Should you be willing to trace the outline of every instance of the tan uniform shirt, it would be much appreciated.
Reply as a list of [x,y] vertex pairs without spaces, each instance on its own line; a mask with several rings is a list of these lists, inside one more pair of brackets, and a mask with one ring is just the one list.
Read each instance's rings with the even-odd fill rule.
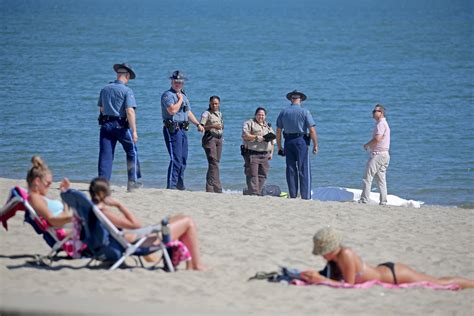
[[218,130],[213,128],[209,130],[212,135],[216,136],[220,136],[224,133],[223,132],[223,125],[224,127],[222,114],[220,111],[214,112],[208,110],[202,113],[200,123],[205,126],[220,124],[222,127],[222,129]]
[[[269,133],[274,133],[274,132],[271,126],[270,127],[266,121],[261,125],[254,120],[256,119],[252,119],[245,122],[243,126],[242,135],[243,136],[247,134],[259,136],[263,136]],[[243,141],[245,147],[250,150],[261,152],[268,152],[272,151],[275,141],[269,142],[261,141],[263,142],[251,141]]]

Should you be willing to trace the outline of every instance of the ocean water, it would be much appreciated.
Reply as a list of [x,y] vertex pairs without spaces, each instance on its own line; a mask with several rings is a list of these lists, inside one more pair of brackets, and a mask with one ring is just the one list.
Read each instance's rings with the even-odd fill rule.
[[[56,181],[65,176],[75,181],[87,182],[97,174],[98,143],[97,100],[100,89],[115,77],[112,67],[113,63],[130,62],[137,72],[137,79],[129,82],[137,101],[138,147],[144,183],[147,187],[165,188],[168,158],[163,139],[159,95],[169,87],[169,74],[176,69],[184,71],[189,77],[186,87],[194,113],[198,115],[206,109],[209,96],[216,94],[222,98],[221,109],[225,119],[225,140],[221,169],[224,189],[235,191],[244,188],[243,160],[239,153],[241,126],[244,121],[252,117],[256,107],[263,106],[268,110],[268,120],[274,124],[279,111],[289,104],[284,95],[295,88],[309,95],[305,105],[315,117],[321,152],[312,158],[313,187],[336,186],[359,188],[367,157],[361,146],[370,138],[373,127],[371,111],[376,102],[386,105],[392,133],[391,161],[388,173],[388,193],[433,204],[474,207],[473,42],[473,1],[447,0],[363,0],[359,1],[339,0],[232,1],[218,0],[146,1],[0,0],[1,106],[0,177],[24,178],[32,155],[40,154],[52,168]],[[200,135],[194,129],[189,132],[190,151],[185,178],[186,186],[192,190],[204,190],[207,162],[200,144]],[[272,162],[268,184],[277,184],[286,190],[284,158],[275,156]],[[113,182],[120,185],[126,184],[125,156],[119,144],[115,156]]]

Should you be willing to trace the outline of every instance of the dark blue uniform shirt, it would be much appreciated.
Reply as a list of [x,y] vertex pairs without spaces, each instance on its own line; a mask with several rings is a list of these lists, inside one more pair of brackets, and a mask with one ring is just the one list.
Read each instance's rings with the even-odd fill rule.
[[285,134],[302,133],[307,133],[308,128],[315,126],[315,123],[312,116],[308,110],[301,107],[301,105],[294,104],[281,111],[277,119],[277,123],[276,124],[278,128],[283,129]]
[[170,115],[167,110],[168,107],[178,102],[178,97],[175,90],[171,88],[163,93],[161,97],[161,104],[162,116],[163,120],[172,120],[176,122],[184,122],[188,121],[188,113],[191,109],[189,100],[183,92],[183,102],[178,112],[174,115]]
[[126,109],[131,107],[134,108],[136,107],[136,103],[134,95],[132,89],[126,86],[123,82],[119,80],[115,80],[115,81],[107,85],[101,90],[98,102],[98,106],[103,108],[103,114],[105,115],[124,118],[127,117],[126,113]]

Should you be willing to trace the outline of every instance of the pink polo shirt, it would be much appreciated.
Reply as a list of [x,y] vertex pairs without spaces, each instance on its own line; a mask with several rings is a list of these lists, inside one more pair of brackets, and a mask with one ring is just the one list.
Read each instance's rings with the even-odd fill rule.
[[373,138],[377,135],[383,135],[381,141],[376,144],[371,150],[373,152],[385,152],[389,150],[390,144],[390,129],[388,124],[385,118],[381,118],[380,120],[376,122],[375,128],[373,132]]

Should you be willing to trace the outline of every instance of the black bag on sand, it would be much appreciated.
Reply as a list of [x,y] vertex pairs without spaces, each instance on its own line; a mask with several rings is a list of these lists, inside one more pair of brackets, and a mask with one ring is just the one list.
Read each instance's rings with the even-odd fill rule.
[[261,195],[264,196],[274,196],[279,197],[281,193],[281,189],[276,185],[265,185],[262,189]]

